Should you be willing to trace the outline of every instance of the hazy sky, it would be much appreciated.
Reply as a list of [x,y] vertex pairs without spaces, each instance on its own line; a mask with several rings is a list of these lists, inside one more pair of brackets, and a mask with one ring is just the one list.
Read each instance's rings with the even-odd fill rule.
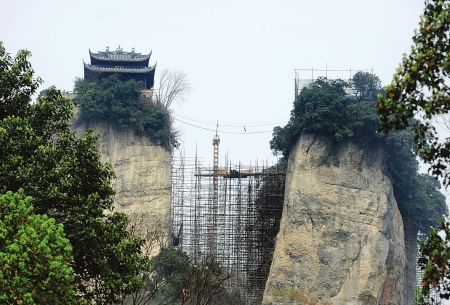
[[[53,85],[65,90],[72,90],[74,79],[83,76],[83,60],[89,61],[88,48],[95,52],[109,47],[114,51],[119,45],[128,52],[133,46],[137,52],[146,53],[153,51],[150,64],[157,63],[156,80],[163,68],[182,70],[189,76],[193,89],[186,104],[172,106],[177,126],[183,133],[182,138],[187,156],[194,156],[197,144],[198,155],[204,157],[206,165],[212,162],[212,139],[214,132],[185,124],[180,121],[208,129],[213,129],[219,120],[220,158],[222,164],[227,151],[232,162],[253,163],[256,159],[274,161],[269,145],[272,128],[288,121],[294,95],[294,68],[337,69],[361,69],[372,68],[385,85],[389,82],[404,53],[408,51],[423,8],[423,0],[371,1],[342,0],[300,1],[88,1],[50,1],[1,0],[0,37],[9,53],[15,54],[21,48],[28,48],[33,54],[31,61],[36,72],[45,82],[43,88]],[[349,77],[347,73],[330,72],[329,76]],[[309,71],[300,77],[309,78]]]

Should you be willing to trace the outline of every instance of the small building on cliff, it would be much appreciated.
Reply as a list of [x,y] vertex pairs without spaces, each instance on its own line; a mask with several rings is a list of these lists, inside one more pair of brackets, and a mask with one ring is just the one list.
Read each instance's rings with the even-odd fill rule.
[[125,80],[133,79],[137,81],[142,81],[144,85],[144,89],[152,89],[154,85],[154,79],[156,64],[153,66],[149,66],[149,60],[151,56],[151,52],[147,54],[136,53],[133,47],[131,52],[124,52],[120,46],[114,51],[110,51],[108,46],[105,52],[92,53],[89,49],[90,59],[90,64],[84,63],[84,79],[91,81],[114,74],[118,74],[122,80],[127,81]]

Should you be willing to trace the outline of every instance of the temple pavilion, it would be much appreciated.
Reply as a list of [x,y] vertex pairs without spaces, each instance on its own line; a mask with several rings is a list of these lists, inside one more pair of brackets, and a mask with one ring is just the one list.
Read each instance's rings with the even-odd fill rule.
[[120,46],[114,51],[110,51],[108,46],[104,52],[93,53],[89,50],[91,64],[84,63],[84,78],[87,80],[94,80],[114,74],[118,74],[123,81],[131,79],[143,82],[145,89],[151,89],[154,84],[154,79],[156,64],[153,66],[149,66],[149,60],[152,53],[146,54],[136,53],[132,47],[131,52],[124,52]]

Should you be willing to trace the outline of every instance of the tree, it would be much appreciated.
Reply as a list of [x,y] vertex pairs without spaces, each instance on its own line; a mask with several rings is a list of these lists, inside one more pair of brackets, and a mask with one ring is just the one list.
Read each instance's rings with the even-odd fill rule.
[[191,265],[190,257],[184,252],[173,247],[163,247],[159,254],[152,259],[152,269],[154,273],[149,282],[150,286],[155,293],[155,304],[172,304],[180,302],[182,299],[182,289],[186,287],[186,283]]
[[8,192],[0,197],[0,267],[0,302],[6,304],[22,304],[26,305],[43,304],[78,304],[73,283],[73,270],[69,265],[72,260],[72,249],[63,231],[63,226],[56,224],[55,220],[45,215],[33,214],[32,197],[26,197],[22,189],[16,193]]
[[[183,251],[174,247],[163,246],[157,256],[152,257],[151,262],[146,270],[141,273],[141,278],[144,284],[141,290],[127,296],[121,304],[140,305],[148,304],[161,305],[184,304],[196,304],[200,305],[207,304],[240,305],[240,297],[229,292],[225,286],[225,282],[231,278],[232,274],[224,271],[219,264],[215,261],[214,257],[210,255],[196,263],[192,262],[191,258]],[[183,294],[183,289],[186,289]]]
[[[142,122],[138,122],[143,114],[138,100],[141,94],[143,87],[143,83],[134,80],[122,81],[117,73],[110,76],[93,81],[77,78],[75,81],[75,90],[78,94],[75,99],[75,103],[80,106],[82,120],[98,120],[107,121],[113,124],[120,129],[125,129],[132,128]],[[141,125],[136,127],[140,130]]]
[[351,82],[354,89],[356,98],[361,101],[376,100],[378,93],[382,91],[381,82],[379,77],[372,73],[366,72],[357,72],[352,79]]
[[[355,138],[363,142],[375,141],[378,136],[376,133],[377,127],[376,123],[378,119],[375,109],[373,100],[364,100],[358,101],[356,97],[347,94],[346,89],[353,89],[351,84],[340,80],[328,80],[325,78],[319,78],[308,86],[303,88],[300,93],[296,98],[289,122],[285,127],[275,126],[270,146],[276,155],[280,153],[286,158],[301,132],[309,133],[314,132],[319,133],[337,141],[345,139]],[[354,75],[354,79],[362,79],[358,76],[363,72],[359,72]],[[362,88],[367,87],[363,82],[359,80],[359,84]],[[365,79],[373,80],[378,78],[374,77]],[[357,81],[351,81],[352,84]]]
[[113,211],[113,190],[110,183],[115,176],[110,165],[101,163],[99,153],[96,147],[97,136],[90,131],[79,138],[69,129],[73,106],[72,102],[62,97],[60,92],[53,87],[48,88],[45,95],[32,104],[31,99],[41,80],[33,78],[34,73],[27,59],[31,54],[27,51],[20,51],[13,60],[0,42],[0,86],[1,90],[0,105],[0,194],[10,191],[16,192],[22,188],[27,196],[33,197],[33,203],[36,214],[45,214],[55,219],[56,223],[64,225],[64,230],[73,250],[73,259],[70,264],[74,271],[74,284],[78,295],[98,303],[116,302],[123,295],[141,286],[138,276],[141,262],[139,255],[143,240],[130,235],[126,230],[128,220],[125,215]]
[[190,289],[189,297],[181,303],[186,304],[205,305],[209,304],[228,305],[240,304],[240,296],[230,294],[225,287],[226,281],[232,278],[232,274],[225,271],[215,259],[213,255],[209,255],[196,264],[192,264],[187,275],[187,280],[183,286]]
[[341,124],[342,120],[347,120],[345,111],[348,100],[344,100],[347,83],[340,80],[332,80],[328,81],[325,77],[319,79],[301,90],[300,94],[296,97],[292,111],[290,120],[284,128],[278,126],[274,128],[273,137],[270,143],[271,148],[275,154],[281,153],[286,158],[301,132],[307,132],[318,131],[329,136],[341,139],[351,134],[351,130],[345,124]]
[[0,42],[0,71],[1,79],[0,94],[0,120],[8,116],[18,116],[26,114],[30,106],[30,97],[37,89],[42,82],[41,78],[33,79],[34,72],[31,65],[28,61],[28,57],[31,55],[29,51],[25,50],[20,51],[14,59],[14,61],[6,51],[1,40]]
[[[168,250],[174,250],[174,248],[168,248],[167,241],[167,234],[159,228],[158,222],[152,224],[152,228],[148,228],[148,224],[142,215],[132,213],[128,215],[130,220],[127,229],[132,236],[139,236],[144,238],[145,242],[141,249],[141,257],[143,262],[139,276],[142,283],[141,288],[136,290],[125,296],[121,304],[130,305],[143,305],[151,303],[155,303],[156,298],[169,286],[173,284],[172,280],[176,280],[178,275],[182,274],[184,269],[182,264],[178,266],[177,261],[183,261],[183,259],[179,259],[177,254],[184,256],[186,255],[180,251],[174,254],[173,252],[168,254]],[[162,277],[156,273],[160,261],[170,262],[174,276]],[[169,303],[177,298],[169,295]]]
[[[211,255],[207,255],[205,258],[194,263],[191,258],[179,248],[168,246],[166,234],[158,228],[158,223],[154,223],[150,229],[140,214],[130,214],[128,229],[131,234],[144,237],[145,241],[141,254],[143,259],[147,259],[146,264],[142,266],[140,276],[142,283],[142,287],[126,296],[120,304],[129,305],[143,305],[152,304],[156,305],[189,304],[211,304],[241,305],[240,297],[234,290],[231,294],[225,287],[224,283],[233,276],[229,273],[224,271]],[[183,295],[184,287],[188,289],[187,295]]]
[[[431,228],[438,225],[440,217],[448,211],[445,202],[445,196],[439,191],[441,187],[441,183],[429,175],[419,173],[419,164],[413,149],[414,143],[409,130],[390,133],[385,139],[386,152],[388,156],[386,163],[393,185],[394,194],[404,222],[408,221],[419,225],[415,228],[426,234]],[[412,240],[416,239],[418,231],[415,231],[413,236]],[[405,235],[409,233],[405,231]]]
[[420,304],[434,304],[436,297],[431,293],[433,290],[438,292],[440,298],[446,299],[450,299],[450,282],[449,275],[450,269],[449,265],[450,257],[450,252],[447,245],[450,243],[450,223],[442,216],[440,225],[430,231],[429,238],[421,241],[421,256],[419,259],[419,264],[423,272],[422,278],[423,282],[423,285],[417,298]]
[[421,120],[416,120],[413,127],[414,139],[420,158],[431,165],[431,172],[436,177],[442,177],[446,186],[450,183],[449,178],[448,164],[450,160],[450,139],[443,140],[439,139],[437,129],[433,125],[432,120],[449,112],[450,108],[450,89],[446,81],[450,75],[449,39],[450,31],[450,1],[444,0],[426,0],[425,9],[419,24],[419,30],[416,30],[413,39],[414,44],[409,55],[404,55],[402,62],[394,75],[393,82],[386,87],[386,93],[381,94],[377,105],[380,118],[379,129],[386,132],[392,129],[406,129],[410,124],[409,118],[421,118]]
[[181,71],[171,71],[165,68],[161,73],[159,84],[159,88],[155,92],[157,102],[163,105],[167,110],[174,101],[180,103],[185,101],[188,95],[192,88],[186,74]]
[[[404,56],[400,65],[397,69],[392,82],[386,88],[386,93],[380,94],[377,106],[380,118],[379,123],[379,130],[387,132],[393,129],[404,129],[413,124],[413,131],[415,147],[423,161],[429,164],[432,175],[437,178],[443,178],[445,187],[450,184],[450,173],[448,164],[450,160],[450,138],[443,139],[433,124],[440,119],[445,119],[450,109],[450,89],[447,83],[450,72],[449,42],[450,28],[450,0],[426,0],[424,12],[420,19],[419,26],[413,37],[413,45],[409,54]],[[430,231],[428,239],[422,242],[421,249],[422,258],[418,261],[423,271],[423,286],[419,299],[420,304],[430,302],[430,291],[434,289],[439,293],[441,298],[449,299],[450,280],[449,265],[450,250],[448,243],[449,223],[442,220],[440,226]],[[410,118],[421,118],[412,124]]]

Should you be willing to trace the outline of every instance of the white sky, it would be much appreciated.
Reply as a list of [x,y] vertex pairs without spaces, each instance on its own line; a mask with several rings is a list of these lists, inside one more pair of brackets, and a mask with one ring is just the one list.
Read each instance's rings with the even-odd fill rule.
[[[303,1],[115,1],[50,1],[0,0],[0,37],[9,53],[15,54],[21,48],[28,48],[33,54],[31,61],[36,73],[46,81],[42,89],[54,84],[60,89],[72,90],[74,78],[83,76],[82,60],[89,61],[88,48],[95,52],[109,47],[114,51],[119,44],[128,52],[133,46],[137,52],[147,53],[153,50],[150,64],[157,62],[156,79],[162,69],[167,68],[187,72],[193,87],[187,103],[172,106],[176,118],[205,128],[215,129],[215,122],[219,120],[220,158],[222,164],[226,151],[233,163],[241,162],[247,164],[256,160],[268,160],[270,165],[275,159],[270,151],[269,144],[274,123],[283,124],[288,120],[294,96],[294,69],[299,68],[358,69],[372,68],[385,85],[389,82],[404,53],[408,51],[423,8],[423,0],[371,1],[341,0]],[[212,132],[177,122],[176,126],[182,130],[186,156],[195,156],[195,146],[207,165],[212,163]],[[220,132],[243,132],[246,125],[247,134],[232,134]],[[181,115],[198,121],[182,119]],[[256,135],[251,132],[270,131]],[[330,73],[334,78],[338,73]],[[306,79],[311,73],[305,73]],[[236,127],[224,125],[241,125]]]
[[[241,162],[247,164],[256,160],[268,160],[270,165],[276,160],[268,147],[274,122],[281,124],[288,120],[294,96],[294,68],[337,69],[361,69],[372,68],[386,86],[402,58],[412,44],[413,29],[417,28],[424,0],[376,0],[264,1],[209,1],[203,0],[179,1],[126,1],[0,0],[0,40],[4,42],[7,51],[13,54],[24,47],[33,53],[31,60],[36,73],[46,81],[42,89],[55,84],[60,90],[72,90],[74,79],[83,76],[83,58],[87,63],[89,59],[88,48],[96,52],[109,46],[114,51],[119,44],[127,52],[134,46],[136,52],[147,53],[152,50],[151,65],[157,62],[156,79],[164,68],[184,71],[189,76],[193,89],[186,104],[172,106],[175,117],[204,128],[215,129],[215,122],[219,120],[220,158],[222,164],[226,151],[233,163]],[[176,126],[182,130],[186,156],[194,156],[196,147],[207,165],[212,163],[212,138],[215,133],[177,122]],[[223,132],[243,132],[246,125],[247,134],[232,134]],[[250,132],[271,131],[266,133],[250,134]],[[241,125],[238,128],[224,125]]]

